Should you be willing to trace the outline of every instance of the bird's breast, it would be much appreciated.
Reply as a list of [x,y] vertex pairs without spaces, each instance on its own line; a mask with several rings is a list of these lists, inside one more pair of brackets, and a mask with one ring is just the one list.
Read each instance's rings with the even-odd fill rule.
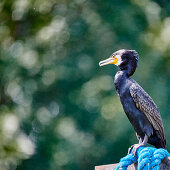
[[142,113],[137,109],[132,97],[130,94],[129,88],[128,85],[121,88],[119,90],[119,95],[121,103],[126,114],[129,120],[133,126],[135,130],[139,135],[143,137],[145,133],[146,134],[150,135],[153,131],[152,127],[144,114]]

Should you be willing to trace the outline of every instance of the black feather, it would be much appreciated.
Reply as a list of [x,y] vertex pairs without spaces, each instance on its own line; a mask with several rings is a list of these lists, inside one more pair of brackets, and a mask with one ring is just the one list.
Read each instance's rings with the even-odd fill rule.
[[166,139],[160,113],[156,105],[153,101],[152,99],[143,89],[137,82],[130,78],[129,78],[135,71],[137,67],[138,59],[138,55],[136,51],[132,50],[120,50],[116,52],[115,51],[114,55],[120,55],[122,60],[122,62],[119,67],[120,71],[117,72],[115,76],[115,80],[114,81],[116,89],[125,112],[129,120],[133,126],[136,132],[138,137],[144,139],[145,134],[149,137],[148,142],[158,148],[165,148],[166,146]]

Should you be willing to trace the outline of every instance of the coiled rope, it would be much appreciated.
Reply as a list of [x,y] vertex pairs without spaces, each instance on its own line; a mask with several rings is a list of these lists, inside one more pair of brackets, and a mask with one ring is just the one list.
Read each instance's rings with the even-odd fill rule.
[[127,170],[127,167],[132,164],[134,163],[138,163],[138,165],[137,170],[159,170],[159,164],[162,162],[160,161],[166,157],[170,156],[170,152],[169,154],[168,151],[164,149],[156,149],[156,148],[140,146],[137,150],[137,151],[134,157],[133,157],[132,153],[131,153],[124,157],[120,159],[119,165],[116,168],[116,170]]

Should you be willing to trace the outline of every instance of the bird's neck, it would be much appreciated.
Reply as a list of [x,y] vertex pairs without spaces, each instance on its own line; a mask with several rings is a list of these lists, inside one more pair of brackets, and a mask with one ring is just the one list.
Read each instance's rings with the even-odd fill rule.
[[129,77],[133,75],[136,69],[137,65],[137,64],[131,61],[130,63],[129,61],[129,63],[125,65],[123,64],[119,66],[121,71],[125,72],[123,73],[125,74]]
[[114,82],[116,89],[118,92],[118,94],[120,90],[125,83],[128,78],[129,78],[128,73],[128,71],[126,70],[121,70],[117,72],[114,79]]

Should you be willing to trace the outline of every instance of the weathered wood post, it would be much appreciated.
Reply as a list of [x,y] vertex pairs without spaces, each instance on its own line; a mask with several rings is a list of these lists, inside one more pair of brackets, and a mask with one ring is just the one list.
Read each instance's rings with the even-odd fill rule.
[[[170,157],[166,157],[168,158],[164,158],[161,163],[160,166],[160,170],[170,170]],[[107,165],[95,166],[95,170],[115,170],[118,164],[111,164]],[[137,164],[133,164],[129,166],[128,166],[127,170],[137,170]]]

